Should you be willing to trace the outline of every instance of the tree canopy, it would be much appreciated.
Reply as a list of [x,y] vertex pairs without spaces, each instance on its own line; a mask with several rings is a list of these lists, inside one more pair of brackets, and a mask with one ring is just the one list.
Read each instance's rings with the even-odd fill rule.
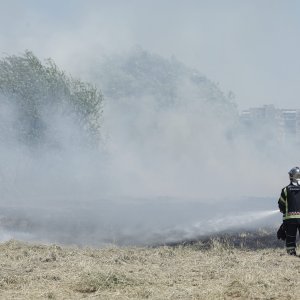
[[0,105],[4,103],[13,107],[16,114],[14,125],[18,138],[27,144],[34,145],[38,143],[42,143],[47,135],[50,123],[45,121],[59,115],[63,117],[72,117],[74,120],[89,137],[95,139],[99,134],[101,121],[103,98],[102,93],[94,86],[88,83],[83,82],[68,75],[57,66],[53,60],[49,59],[42,63],[31,51],[25,51],[25,53],[19,56],[8,56],[0,60]]
[[237,118],[237,109],[233,99],[233,93],[226,95],[220,90],[219,86],[195,69],[189,68],[175,58],[167,59],[158,55],[150,53],[138,47],[128,52],[108,57],[102,62],[93,64],[89,71],[92,80],[100,83],[104,94],[108,99],[115,101],[126,98],[130,98],[133,105],[140,101],[141,98],[151,96],[158,110],[165,109],[181,103],[185,105],[191,105],[192,101],[202,111],[211,112],[220,118]]

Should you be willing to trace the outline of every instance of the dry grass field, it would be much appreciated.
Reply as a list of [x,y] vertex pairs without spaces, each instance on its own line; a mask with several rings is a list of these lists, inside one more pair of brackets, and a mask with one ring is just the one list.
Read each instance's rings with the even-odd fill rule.
[[223,241],[212,240],[208,246],[201,242],[188,245],[164,246],[149,248],[135,248],[109,247],[98,249],[67,247],[62,247],[54,245],[38,245],[12,241],[0,244],[0,261],[1,265],[0,282],[0,299],[7,299],[215,299],[300,299],[299,291],[300,285],[300,258],[286,255],[284,248],[277,248],[251,249],[243,247],[237,248]]

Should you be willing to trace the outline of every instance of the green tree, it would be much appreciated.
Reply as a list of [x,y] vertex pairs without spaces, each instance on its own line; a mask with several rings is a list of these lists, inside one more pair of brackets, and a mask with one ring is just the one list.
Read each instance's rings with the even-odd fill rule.
[[24,142],[31,145],[42,143],[47,133],[47,124],[44,119],[44,115],[53,115],[60,114],[63,116],[70,116],[74,117],[76,122],[91,140],[95,140],[99,137],[101,121],[103,100],[102,93],[96,87],[92,85],[73,78],[58,68],[54,61],[50,59],[46,60],[44,64],[30,51],[26,51],[22,56],[8,56],[0,60],[0,93],[3,95],[0,99],[4,99],[14,106],[17,112],[17,116],[15,126],[18,132],[18,137]]

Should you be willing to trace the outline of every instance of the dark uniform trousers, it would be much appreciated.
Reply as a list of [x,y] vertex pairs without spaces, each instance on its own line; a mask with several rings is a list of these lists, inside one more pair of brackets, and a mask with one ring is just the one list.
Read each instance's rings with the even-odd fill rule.
[[286,223],[286,249],[288,250],[292,250],[296,248],[296,243],[297,229],[299,232],[300,235],[300,224],[294,223]]

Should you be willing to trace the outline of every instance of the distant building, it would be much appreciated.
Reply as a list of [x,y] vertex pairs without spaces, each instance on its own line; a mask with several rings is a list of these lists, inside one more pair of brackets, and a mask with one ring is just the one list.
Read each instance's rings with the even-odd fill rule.
[[294,140],[292,141],[300,142],[300,109],[278,109],[273,105],[263,105],[265,106],[254,108],[250,108],[241,112],[240,117],[240,121],[246,126],[250,128],[255,128],[256,131],[259,128],[268,126],[272,128],[278,140],[282,142]]

